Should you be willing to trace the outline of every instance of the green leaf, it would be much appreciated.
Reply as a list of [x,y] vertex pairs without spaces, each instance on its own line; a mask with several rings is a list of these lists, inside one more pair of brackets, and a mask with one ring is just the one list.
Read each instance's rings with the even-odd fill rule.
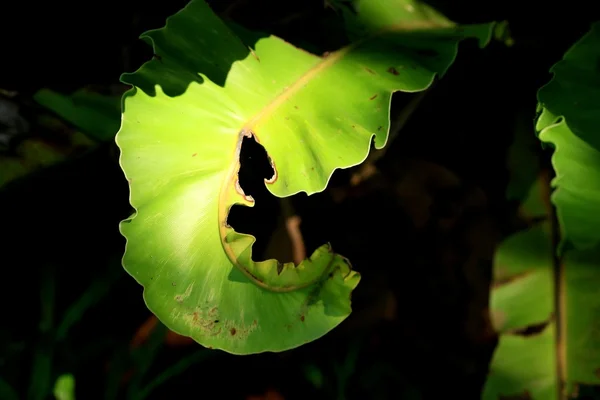
[[75,380],[72,374],[63,374],[57,378],[54,388],[53,393],[56,400],[75,400]]
[[286,350],[319,338],[350,315],[350,295],[360,278],[345,258],[333,252],[329,244],[319,248],[298,266],[273,260],[253,262],[251,250],[254,237],[236,232],[226,223],[229,210],[235,203],[252,207],[254,200],[244,193],[238,182],[239,152],[245,136],[259,141],[268,152],[275,174],[265,182],[272,194],[283,198],[303,191],[311,195],[324,189],[335,168],[348,168],[365,160],[374,137],[376,149],[384,146],[387,139],[390,99],[394,91],[414,92],[424,90],[453,63],[460,39],[474,36],[483,45],[491,38],[492,23],[460,27],[415,15],[415,25],[429,29],[409,30],[404,24],[387,26],[371,36],[323,57],[314,56],[270,35],[245,45],[202,1],[196,0],[168,20],[166,27],[143,35],[154,45],[155,58],[133,74],[125,74],[122,79],[136,87],[124,97],[124,113],[117,141],[121,151],[121,165],[130,183],[130,200],[137,213],[120,227],[128,242],[123,262],[125,269],[143,286],[146,304],[173,331],[193,338],[201,344],[239,354]]
[[[494,289],[491,301],[491,306],[496,316],[494,323],[496,330],[500,332],[507,332],[543,322],[549,319],[553,311],[552,272],[552,255],[548,224],[544,223],[511,236],[502,243],[495,256],[494,279],[497,285]],[[516,303],[520,307],[513,307]]]
[[328,3],[343,15],[347,33],[351,40],[358,40],[380,31],[393,29],[398,30],[412,30],[422,28],[431,28],[448,27],[454,25],[451,21],[431,7],[422,2],[409,0],[400,1],[396,0],[328,0]]
[[[485,388],[484,399],[494,399],[511,396],[539,400],[582,398],[585,388],[600,385],[600,297],[597,292],[600,284],[600,156],[598,152],[600,117],[597,111],[600,107],[600,23],[596,23],[589,32],[566,53],[563,59],[553,67],[554,79],[538,92],[541,112],[536,125],[541,140],[555,148],[552,161],[557,175],[552,184],[556,189],[552,197],[562,234],[560,257],[554,260],[548,226],[542,225],[509,238],[498,250],[496,268],[497,277],[503,277],[492,293],[492,310],[501,338],[490,368],[490,375]],[[525,328],[537,328],[538,332],[527,335]],[[544,326],[544,318],[550,323]]]
[[564,58],[552,67],[553,79],[539,91],[538,97],[542,111],[536,126],[540,140],[555,148],[552,160],[556,173],[552,186],[557,188],[552,197],[563,232],[563,241],[566,246],[573,246],[578,249],[592,248],[600,244],[600,75],[599,67],[600,57],[600,22],[593,25],[590,31],[565,54]]
[[515,335],[502,335],[495,351],[490,370],[490,374],[484,388],[482,400],[512,399],[553,400],[557,398],[556,371],[556,364],[554,348],[554,337],[553,332],[554,324],[547,327],[544,331],[531,337],[526,337]]
[[67,121],[71,123],[75,126],[94,139],[100,141],[109,141],[113,140],[120,124],[120,102],[118,97],[105,96],[85,90],[79,90],[68,96],[62,94],[48,89],[41,89],[34,96],[34,100],[43,106],[51,110]]
[[[566,360],[560,360],[561,354],[556,352],[556,322],[554,308],[554,285],[552,251],[549,228],[546,223],[509,237],[497,251],[495,263],[496,284],[492,292],[491,305],[495,326],[501,337],[490,367],[490,373],[484,391],[483,400],[528,394],[532,400],[558,399],[559,379],[557,375],[557,362],[565,363],[567,392],[574,393],[579,385],[599,384],[600,353],[598,343],[600,299],[597,292],[600,285],[600,274],[598,268],[600,257],[600,248],[582,251],[569,251],[563,261],[565,266],[564,289],[565,312],[558,326],[563,326],[566,334]],[[527,327],[541,330],[529,335],[522,333]]]

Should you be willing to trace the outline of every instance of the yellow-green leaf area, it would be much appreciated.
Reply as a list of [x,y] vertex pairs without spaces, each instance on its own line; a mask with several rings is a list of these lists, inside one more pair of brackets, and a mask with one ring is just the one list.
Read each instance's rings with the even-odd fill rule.
[[336,168],[348,168],[365,160],[373,138],[378,149],[384,146],[388,137],[390,97],[394,91],[416,92],[426,89],[437,75],[443,74],[455,60],[459,40],[472,36],[485,45],[493,29],[491,24],[456,27],[431,23],[427,29],[412,30],[388,28],[323,57],[312,55],[270,35],[247,44],[233,34],[203,1],[196,0],[168,20],[166,27],[145,34],[154,47],[155,57],[135,73],[123,75],[123,80],[135,86],[124,98],[122,124],[116,140],[121,150],[121,164],[130,184],[130,200],[137,213],[120,227],[128,242],[123,262],[125,268],[144,288],[144,298],[149,308],[172,330],[193,338],[203,345],[238,354],[286,350],[316,339],[335,327],[351,313],[350,297],[360,278],[346,259],[324,244],[298,266],[273,260],[258,262],[252,261],[253,236],[236,232],[226,223],[229,210],[235,204],[252,206],[255,201],[244,193],[238,182],[239,154],[244,136],[260,141],[269,155],[276,175],[265,182],[272,193],[282,198],[303,191],[310,194],[322,191]]

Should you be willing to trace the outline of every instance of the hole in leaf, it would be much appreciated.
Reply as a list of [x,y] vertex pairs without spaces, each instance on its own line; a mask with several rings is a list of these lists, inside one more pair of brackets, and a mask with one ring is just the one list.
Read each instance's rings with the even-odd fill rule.
[[264,147],[260,144],[252,137],[243,137],[240,153],[240,168],[238,176],[240,185],[246,194],[252,196],[258,203],[258,199],[265,196],[271,197],[275,199],[275,196],[271,195],[264,185],[264,179],[271,179],[275,172],[270,162],[269,157]]
[[230,211],[227,222],[236,232],[250,234],[256,238],[253,248],[252,258],[255,262],[274,258],[280,263],[294,262],[298,264],[301,260],[307,258],[319,247],[327,242],[327,235],[323,226],[323,221],[319,220],[316,227],[308,222],[309,231],[305,231],[306,222],[299,216],[314,213],[313,207],[306,207],[308,202],[318,208],[323,206],[323,194],[319,195],[308,196],[304,192],[282,199],[278,198],[270,193],[265,184],[264,180],[273,178],[275,172],[272,166],[266,149],[252,137],[243,137],[239,156],[240,168],[238,176],[239,184],[245,195],[252,196],[255,202],[253,208],[235,204]]
[[253,246],[253,260],[258,261],[265,259],[265,253],[276,228],[280,211],[279,200],[269,192],[263,180],[272,178],[274,171],[270,163],[268,155],[264,147],[255,141],[253,137],[244,137],[242,142],[239,159],[240,159],[239,182],[240,186],[246,195],[252,196],[255,201],[254,207],[235,205],[231,208],[227,221],[237,232],[252,235],[257,239]]

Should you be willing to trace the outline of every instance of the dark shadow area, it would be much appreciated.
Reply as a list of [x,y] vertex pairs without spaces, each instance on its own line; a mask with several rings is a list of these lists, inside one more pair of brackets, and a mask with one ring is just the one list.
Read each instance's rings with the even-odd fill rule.
[[[200,1],[188,3],[185,9],[168,18],[164,29],[147,32],[142,37],[153,49],[153,59],[145,64],[137,73],[126,73],[121,76],[121,82],[136,86],[152,97],[156,95],[156,84],[168,96],[174,97],[184,94],[191,82],[202,84],[203,79],[199,74],[201,73],[214,83],[223,87],[233,62],[245,59],[253,49],[257,41],[266,36],[259,33],[250,32],[239,27],[233,32],[221,18],[214,14],[207,3]],[[175,39],[186,37],[185,43]],[[227,51],[215,51],[215,49],[227,49]],[[212,56],[197,56],[200,54]],[[196,30],[190,29],[197,26]],[[188,49],[194,49],[193,53]],[[198,19],[198,15],[203,17]]]
[[272,178],[274,173],[266,151],[263,146],[256,142],[254,138],[243,137],[240,156],[239,184],[246,195],[252,196],[255,202],[253,207],[234,205],[231,209],[227,221],[237,232],[249,234],[257,239],[253,246],[253,259],[261,262],[272,233],[275,229],[280,211],[280,207],[278,199],[270,193],[266,187],[264,180]]
[[582,383],[578,383],[574,398],[576,400],[600,400],[600,385],[591,385]]

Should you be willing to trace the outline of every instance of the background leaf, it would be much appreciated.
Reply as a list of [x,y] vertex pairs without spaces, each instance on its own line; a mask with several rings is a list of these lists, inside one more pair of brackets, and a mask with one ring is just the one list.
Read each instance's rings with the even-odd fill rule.
[[600,22],[593,25],[590,31],[566,53],[563,59],[552,67],[553,79],[539,91],[538,97],[542,111],[536,126],[541,141],[550,145],[555,149],[552,161],[557,175],[552,184],[556,189],[551,200],[556,205],[558,216],[563,233],[564,244],[579,249],[594,247],[600,243],[600,138],[598,131],[600,126],[599,102],[600,92],[600,75],[598,68],[600,57]]
[[392,26],[397,30],[411,30],[420,28],[452,26],[454,23],[425,3],[417,1],[407,0],[400,1],[394,0],[329,0],[329,4],[343,14],[348,37],[352,40],[361,39],[369,35],[388,29]]
[[[491,363],[489,377],[484,390],[483,399],[498,399],[502,396],[515,396],[529,393],[531,399],[550,399],[556,397],[557,389],[554,345],[553,300],[553,270],[551,244],[548,224],[544,223],[514,235],[505,240],[497,250],[494,269],[494,286],[491,299],[491,309],[495,330],[500,333],[500,340]],[[527,328],[533,328],[533,332],[527,332]]]
[[43,106],[51,110],[67,121],[71,123],[95,140],[102,141],[112,141],[119,128],[120,114],[120,104],[118,96],[106,96],[84,90],[79,90],[68,96],[62,94],[48,89],[41,89],[34,96],[34,100]]
[[496,399],[502,396],[522,396],[536,400],[580,398],[590,385],[600,385],[600,298],[597,291],[600,286],[600,235],[600,156],[598,152],[600,116],[597,111],[600,104],[600,74],[598,68],[600,57],[600,23],[596,23],[588,34],[575,44],[553,68],[554,78],[538,92],[541,112],[536,125],[540,139],[554,148],[552,160],[556,176],[551,185],[556,188],[551,198],[555,207],[562,234],[562,244],[557,258],[553,258],[552,237],[549,227],[545,224],[515,235],[505,241],[498,251],[495,269],[499,283],[492,293],[492,306],[497,328],[501,334],[500,342],[493,359],[484,395],[484,399]]

